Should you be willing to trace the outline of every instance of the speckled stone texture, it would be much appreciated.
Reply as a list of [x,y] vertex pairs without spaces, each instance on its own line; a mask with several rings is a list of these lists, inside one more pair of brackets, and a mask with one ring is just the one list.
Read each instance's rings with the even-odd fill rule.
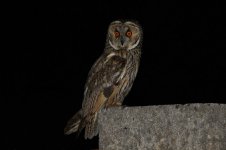
[[186,105],[169,105],[151,106],[118,108],[116,107],[101,111],[99,115],[99,149],[102,150],[226,150],[226,104],[188,104]]

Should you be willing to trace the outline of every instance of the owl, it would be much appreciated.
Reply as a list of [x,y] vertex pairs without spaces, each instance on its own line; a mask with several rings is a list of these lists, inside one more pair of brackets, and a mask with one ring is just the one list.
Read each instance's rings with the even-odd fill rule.
[[140,61],[142,41],[142,36],[143,34],[141,26],[136,22],[132,21],[122,21],[117,20],[109,24],[107,35],[105,48],[103,54],[97,60],[92,67],[88,75],[87,81],[85,85],[84,96],[82,107],[68,122],[63,132],[67,135],[76,132],[79,134],[84,127],[85,133],[84,137],[90,139],[98,134],[98,125],[97,123],[98,113],[101,109],[105,109],[109,107],[121,106],[124,99],[131,89],[132,86],[138,71]]

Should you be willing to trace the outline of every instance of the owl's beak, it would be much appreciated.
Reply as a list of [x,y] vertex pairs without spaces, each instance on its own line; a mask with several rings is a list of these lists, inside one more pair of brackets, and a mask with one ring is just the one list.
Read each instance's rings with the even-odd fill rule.
[[123,37],[122,36],[120,40],[122,47],[125,41]]

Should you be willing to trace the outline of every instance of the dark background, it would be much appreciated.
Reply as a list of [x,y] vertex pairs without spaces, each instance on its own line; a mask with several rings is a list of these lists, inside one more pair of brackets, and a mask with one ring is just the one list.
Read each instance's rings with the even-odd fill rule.
[[5,97],[6,111],[4,112],[5,120],[3,124],[4,142],[9,150],[15,150],[33,149],[41,150],[68,150],[83,149],[87,150],[97,148],[98,144],[98,138],[96,137],[92,140],[84,140],[83,133],[77,140],[75,135],[63,136],[63,129],[68,119],[77,111],[81,108],[83,96],[84,86],[88,72],[92,65],[102,52],[104,48],[107,28],[110,22],[119,19],[134,19],[139,21],[143,28],[144,36],[142,55],[140,68],[132,90],[126,98],[124,104],[130,106],[152,105],[198,103],[225,103],[226,98],[225,89],[226,91],[225,54],[225,16],[225,10],[216,4],[188,7],[178,5],[172,2],[168,4],[158,6],[142,2],[134,4],[120,6],[121,3],[106,3],[96,2],[95,5],[90,4],[91,8],[86,5],[77,4],[75,9],[22,9],[11,11],[12,19],[11,17],[13,32],[12,37],[16,42],[11,44],[14,48],[9,50],[9,57],[7,62],[5,62],[6,70],[4,80],[7,83],[2,93]]

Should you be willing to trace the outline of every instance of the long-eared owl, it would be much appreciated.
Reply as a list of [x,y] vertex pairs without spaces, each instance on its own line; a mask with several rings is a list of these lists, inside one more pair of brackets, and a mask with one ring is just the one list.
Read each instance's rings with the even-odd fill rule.
[[130,90],[133,84],[135,78],[137,74],[140,61],[142,41],[143,32],[141,26],[137,22],[131,21],[121,21],[113,21],[109,26],[106,40],[106,44],[104,52],[94,64],[89,72],[87,81],[85,85],[84,97],[82,107],[68,122],[64,130],[65,134],[70,134],[74,132],[80,133],[83,128],[85,128],[85,139],[89,138],[90,139],[98,134],[98,127],[97,120],[98,112],[102,109],[114,106],[118,106],[122,105],[123,100]]

